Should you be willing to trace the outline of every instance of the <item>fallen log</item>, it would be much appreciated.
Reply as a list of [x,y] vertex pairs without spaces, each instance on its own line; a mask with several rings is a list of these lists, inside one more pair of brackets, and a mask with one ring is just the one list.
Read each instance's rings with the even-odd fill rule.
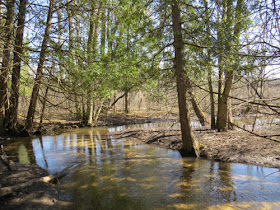
[[65,176],[74,168],[78,166],[78,164],[73,165],[64,169],[60,172],[50,175],[38,178],[33,179],[29,181],[12,186],[0,188],[0,197],[14,193],[18,191],[23,188],[30,186],[38,182],[44,182],[46,183],[53,182],[64,177]]

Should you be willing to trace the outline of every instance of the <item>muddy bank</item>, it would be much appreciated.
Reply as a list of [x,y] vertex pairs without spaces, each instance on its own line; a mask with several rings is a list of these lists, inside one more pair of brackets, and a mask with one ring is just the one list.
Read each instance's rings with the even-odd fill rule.
[[[41,182],[34,182],[32,185],[15,190],[13,193],[6,195],[0,197],[0,203],[1,209],[54,209],[58,207],[58,193],[55,187],[51,183]],[[12,171],[10,171],[6,165],[0,160],[0,181],[1,189],[8,187],[16,186],[48,175],[47,171],[44,170],[38,166],[34,165],[24,165],[16,163]]]
[[[208,129],[202,130],[195,130],[194,133],[199,144],[200,150],[200,156],[205,158],[234,163],[244,163],[272,167],[280,168],[280,142],[273,141],[253,135],[239,129],[226,132],[219,132]],[[131,139],[138,141],[144,142],[144,143],[170,149],[177,150],[182,147],[181,135],[179,129],[165,128],[158,128],[154,129],[140,129],[128,130],[121,132],[117,132],[113,133],[113,137],[126,140]]]
[[[11,138],[24,137],[36,135],[53,135],[58,134],[61,130],[74,129],[79,128],[90,127],[90,126],[80,121],[69,121],[61,120],[59,121],[45,122],[41,124],[34,122],[33,129],[31,133],[27,133],[21,125],[18,132],[12,131],[8,131],[0,136],[0,143]],[[98,120],[94,125],[94,127],[105,126],[118,126],[132,124],[139,124],[157,122],[169,121],[173,121],[176,119],[172,118],[152,117],[148,118],[143,116],[132,115],[126,114],[111,114],[109,115],[101,115]],[[20,124],[23,125],[23,123]]]

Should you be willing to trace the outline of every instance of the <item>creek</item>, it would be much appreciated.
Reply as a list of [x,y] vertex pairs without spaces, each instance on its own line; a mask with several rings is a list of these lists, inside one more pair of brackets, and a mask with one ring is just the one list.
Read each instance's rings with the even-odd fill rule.
[[[197,158],[182,158],[179,152],[147,145],[133,141],[125,141],[113,138],[110,132],[126,129],[131,126],[121,126],[117,127],[104,127],[68,130],[58,135],[16,139],[11,141],[6,148],[8,155],[13,159],[21,163],[30,164],[36,164],[53,174],[77,163],[78,166],[59,182],[58,187],[60,193],[61,207],[68,209],[176,209],[214,209],[235,208],[258,209],[280,209],[280,174],[279,169],[242,164],[233,164]],[[132,125],[136,127],[150,127],[157,126],[157,124]]]

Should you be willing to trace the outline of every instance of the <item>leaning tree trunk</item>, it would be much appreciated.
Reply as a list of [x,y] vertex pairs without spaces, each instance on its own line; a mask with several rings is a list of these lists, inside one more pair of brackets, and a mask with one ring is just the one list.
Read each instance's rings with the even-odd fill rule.
[[47,20],[45,32],[42,44],[39,61],[35,80],[32,92],[32,94],[29,107],[25,126],[27,131],[31,131],[33,124],[33,122],[37,100],[41,83],[43,70],[47,48],[47,45],[52,24],[51,23],[53,11],[53,4],[54,0],[50,0]]
[[187,91],[186,80],[187,75],[184,69],[184,59],[183,54],[184,50],[184,46],[182,34],[181,21],[179,4],[179,0],[173,0],[172,5],[172,19],[173,25],[174,43],[173,45],[175,49],[175,73],[177,86],[179,113],[181,128],[183,146],[182,147],[182,152],[186,155],[191,156],[196,155],[195,146],[195,138],[192,131],[190,121],[190,117],[188,107],[186,100],[186,95]]
[[207,123],[207,118],[205,113],[203,112],[201,107],[197,100],[197,99],[192,91],[188,91],[189,97],[190,97],[190,101],[192,105],[194,111],[199,121],[202,126],[205,126],[206,121]]
[[14,51],[14,56],[12,76],[11,91],[10,102],[10,106],[8,111],[7,124],[8,128],[14,130],[16,130],[19,99],[20,74],[21,68],[21,64],[23,49],[22,47],[23,43],[23,37],[25,18],[27,0],[20,0],[19,12],[18,19],[16,34],[15,44]]
[[8,77],[8,72],[10,60],[11,43],[13,31],[14,6],[15,0],[10,0],[8,1],[7,2],[7,16],[6,21],[4,27],[5,31],[4,32],[4,43],[3,52],[2,65],[0,75],[0,131],[3,130],[4,125],[3,122],[5,116],[7,99],[7,91],[8,85],[7,87]]
[[192,105],[194,111],[201,125],[204,126],[205,124],[206,121],[207,123],[207,118],[196,98],[191,85],[191,80],[190,82],[189,78],[186,78],[187,86],[187,90],[189,97],[189,99]]

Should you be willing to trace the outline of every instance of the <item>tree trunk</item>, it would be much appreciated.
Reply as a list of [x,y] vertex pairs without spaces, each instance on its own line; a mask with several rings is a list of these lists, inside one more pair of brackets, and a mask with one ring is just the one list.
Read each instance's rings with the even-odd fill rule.
[[129,112],[129,104],[128,95],[128,91],[125,91],[125,113],[128,114]]
[[[229,54],[231,50],[238,51],[237,47],[239,42],[241,27],[243,7],[243,0],[238,0],[235,10],[235,20],[233,21],[232,7],[233,1],[227,1],[227,5],[224,0],[224,12],[226,9],[227,18],[225,22],[226,24],[227,32],[223,38],[226,40],[220,40],[220,42],[226,41],[225,42],[224,50],[226,55]],[[217,125],[218,131],[226,131],[228,128],[228,101],[229,95],[231,88],[233,82],[234,72],[238,67],[238,60],[233,58],[228,58],[228,62],[229,66],[227,70],[223,69],[225,76],[224,89],[220,99],[218,110]],[[234,27],[232,31],[232,23],[235,22]],[[232,32],[232,36],[228,35]],[[219,66],[219,71],[221,70]],[[230,64],[234,63],[234,65]],[[228,7],[225,9],[226,6]]]
[[105,6],[106,2],[106,1],[102,4],[101,9],[101,37],[100,44],[101,42],[100,48],[100,50],[101,60],[105,54],[105,50],[106,38],[106,16],[105,12],[106,4]]
[[190,78],[186,78],[187,90],[191,104],[192,104],[193,110],[194,110],[197,117],[202,126],[206,125],[205,124],[206,121],[207,123],[207,118],[205,113],[203,112],[201,107],[197,101],[197,100],[194,93],[193,92],[193,91],[190,80],[188,79]]
[[201,107],[197,101],[197,100],[192,90],[189,90],[188,92],[192,106],[195,113],[199,121],[202,126],[205,126],[205,122],[207,122],[206,114],[203,112]]
[[175,59],[174,64],[177,87],[178,99],[179,113],[181,128],[183,146],[182,147],[182,151],[185,155],[192,156],[197,154],[195,148],[195,138],[192,131],[190,121],[190,117],[188,107],[186,100],[186,94],[187,90],[186,83],[186,79],[187,75],[184,69],[184,56],[183,58],[184,46],[183,39],[182,35],[181,20],[179,4],[179,0],[172,0],[172,19],[173,25],[174,43],[173,45],[175,49]]
[[4,27],[5,28],[4,35],[4,40],[3,55],[2,66],[0,74],[0,132],[3,131],[4,125],[3,121],[4,119],[7,106],[6,106],[8,98],[7,93],[7,87],[8,77],[10,58],[11,45],[13,30],[14,6],[15,0],[10,0],[8,1],[7,2],[7,16],[6,21]]
[[95,125],[93,124],[97,121],[100,114],[102,110],[103,106],[103,104],[104,100],[102,99],[101,99],[98,107],[96,104],[94,111],[93,121],[92,124]]
[[94,98],[90,97],[89,96],[87,104],[88,108],[87,113],[88,113],[88,117],[87,124],[91,126],[93,125],[93,114],[94,104],[93,99]]
[[232,114],[231,102],[231,98],[229,96],[228,101],[228,128],[229,130],[233,130]]
[[32,92],[32,94],[29,107],[25,127],[26,125],[26,129],[29,133],[31,130],[33,125],[33,121],[36,107],[39,90],[41,83],[42,76],[45,59],[46,52],[48,46],[47,45],[52,24],[51,23],[52,16],[53,12],[53,1],[55,0],[50,0],[47,20],[45,32],[42,44],[39,61],[35,80]]
[[23,42],[23,37],[25,18],[27,0],[20,0],[19,12],[18,19],[16,34],[15,44],[14,51],[14,56],[12,76],[11,91],[10,102],[10,106],[8,111],[8,115],[7,124],[8,128],[14,130],[16,129],[17,121],[18,108],[19,98],[20,75],[21,67],[21,61],[23,50],[22,46]]
[[[208,47],[207,50],[207,61],[206,65],[208,75],[207,78],[209,91],[210,101],[210,105],[211,123],[211,129],[215,129],[216,127],[215,112],[215,108],[214,93],[212,83],[212,75],[211,60],[211,56],[210,47]],[[205,16],[207,35],[207,45],[210,46],[210,39],[211,35],[210,28],[210,22],[209,17],[208,4],[207,0],[204,0],[205,12]]]
[[233,78],[233,71],[231,71],[226,74],[227,75],[226,77],[224,90],[220,101],[220,105],[219,107],[220,111],[218,113],[218,121],[219,123],[217,127],[218,129],[218,131],[227,131],[228,110],[228,99],[232,84]]
[[[4,8],[4,4],[2,3],[0,3],[0,28],[4,28],[4,11],[3,13]],[[2,67],[3,52],[2,49],[3,51],[4,40],[0,40],[0,63]],[[4,35],[3,30],[0,30],[0,37],[4,37]]]
[[[226,11],[225,1],[222,1],[222,7],[223,11],[222,14],[222,18],[221,22],[218,22],[218,33],[217,31],[218,37],[218,50],[217,48],[218,54],[218,67],[219,71],[218,88],[218,106],[217,117],[216,126],[218,129],[219,125],[219,120],[220,122],[219,116],[221,115],[222,107],[221,108],[222,100],[222,90],[223,82],[224,64],[224,45],[223,47],[224,39],[224,26],[223,24],[225,23]],[[217,21],[220,21],[220,17],[218,15]],[[219,14],[219,11],[216,12]],[[219,10],[219,6],[217,9]]]
[[48,92],[49,90],[49,86],[47,86],[46,89],[42,103],[42,108],[40,118],[40,122],[39,129],[40,131],[43,122],[43,118],[45,110],[46,103],[47,99]]

